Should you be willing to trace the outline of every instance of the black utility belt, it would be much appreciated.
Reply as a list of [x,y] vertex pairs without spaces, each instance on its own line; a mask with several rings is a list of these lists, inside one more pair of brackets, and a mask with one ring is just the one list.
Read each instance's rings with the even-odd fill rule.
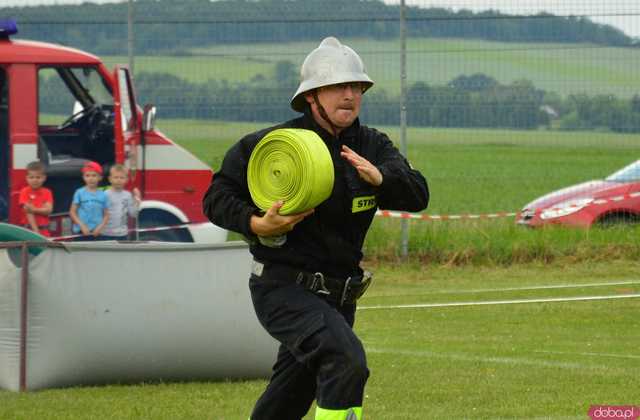
[[366,271],[361,275],[351,276],[346,278],[331,277],[319,272],[314,273],[300,270],[282,264],[264,263],[256,262],[254,263],[263,264],[260,275],[272,280],[290,284],[292,282],[300,285],[306,289],[327,299],[341,306],[345,304],[354,304],[365,293],[371,282],[373,277],[372,273]]

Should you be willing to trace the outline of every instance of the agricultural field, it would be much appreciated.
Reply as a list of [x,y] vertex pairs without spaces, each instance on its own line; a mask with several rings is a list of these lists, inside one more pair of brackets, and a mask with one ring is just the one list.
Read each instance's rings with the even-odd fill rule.
[[[407,42],[407,74],[409,83],[421,81],[431,85],[441,85],[462,74],[484,73],[504,84],[520,79],[529,79],[539,88],[564,95],[572,93],[611,94],[627,98],[639,92],[634,87],[640,86],[640,74],[637,70],[640,59],[640,49],[618,48],[584,44],[506,43],[475,40],[411,38]],[[297,43],[231,44],[195,49],[187,52],[193,56],[137,56],[135,63],[135,72],[167,72],[192,82],[205,82],[209,80],[226,80],[231,83],[248,81],[260,74],[267,78],[274,78],[275,63],[280,60],[291,61],[297,68],[309,51],[317,46],[317,42],[299,42]],[[383,41],[344,38],[344,42],[359,52],[366,64],[368,72],[379,87],[394,95],[398,95],[400,88],[400,76],[399,41]],[[127,56],[103,57],[108,64],[127,63]]]
[[[640,368],[638,311],[640,307],[640,265],[621,262],[603,261],[566,266],[562,264],[533,264],[499,268],[367,264],[377,274],[374,284],[361,301],[355,328],[367,351],[371,375],[365,393],[364,418],[375,420],[472,419],[585,419],[591,404],[638,405],[637,374]],[[22,394],[0,391],[0,419],[171,419],[246,420],[266,381],[260,380],[242,381],[132,384],[48,390]],[[312,410],[306,419],[314,419]]]
[[[156,72],[168,73],[192,82],[201,83],[211,80],[226,80],[232,83],[249,81],[259,73],[269,77],[273,77],[274,63],[266,60],[252,60],[246,57],[231,57],[222,55],[212,56],[135,56],[135,72]],[[107,66],[112,69],[115,64],[127,64],[129,59],[125,56],[103,56],[102,58]]]
[[[427,214],[481,214],[501,212],[517,212],[526,204],[541,195],[576,183],[603,178],[620,168],[640,158],[640,136],[595,132],[579,132],[408,128],[408,158],[428,179],[431,197]],[[515,225],[513,216],[494,220],[448,222],[436,221],[410,221],[409,226],[409,254],[425,263],[448,264],[478,264],[501,265],[532,261],[548,261],[565,258],[580,260],[619,258],[631,260],[640,257],[640,226],[624,226],[616,228],[583,230],[562,228],[531,230]],[[216,170],[220,167],[224,154],[228,147],[245,134],[265,126],[260,124],[206,122],[202,121],[166,120],[159,123],[165,132]],[[365,243],[365,254],[372,258],[394,259],[401,247],[400,220],[376,217]],[[378,127],[396,141],[400,136],[397,127]],[[230,239],[240,239],[237,235],[231,234]]]

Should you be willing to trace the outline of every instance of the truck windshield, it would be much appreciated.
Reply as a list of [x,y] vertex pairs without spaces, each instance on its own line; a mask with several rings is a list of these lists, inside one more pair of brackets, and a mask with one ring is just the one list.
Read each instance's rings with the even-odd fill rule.
[[108,86],[96,68],[90,67],[84,67],[82,68],[68,68],[68,70],[78,82],[94,104],[101,106],[104,105],[113,105],[113,97],[107,86]]
[[86,109],[97,107],[113,107],[113,98],[106,82],[95,67],[45,67],[40,69],[39,74],[39,125],[59,125],[68,120],[74,115]]

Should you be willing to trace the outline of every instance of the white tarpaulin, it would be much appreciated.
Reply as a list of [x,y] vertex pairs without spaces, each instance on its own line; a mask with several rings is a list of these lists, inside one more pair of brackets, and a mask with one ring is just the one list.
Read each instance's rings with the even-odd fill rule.
[[[47,250],[31,260],[29,266],[26,355],[26,386],[29,390],[76,385],[149,381],[264,377],[268,375],[277,351],[277,343],[262,329],[255,316],[248,289],[251,257],[245,244],[227,244],[211,245],[154,243],[145,244],[77,243]],[[5,250],[0,250],[0,388],[19,390],[20,352],[21,270],[10,261]]]

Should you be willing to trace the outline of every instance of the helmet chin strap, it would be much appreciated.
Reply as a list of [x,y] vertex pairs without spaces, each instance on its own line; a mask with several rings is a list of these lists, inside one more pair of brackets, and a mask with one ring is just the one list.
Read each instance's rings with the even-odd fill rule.
[[313,96],[314,101],[318,109],[318,111],[323,120],[328,123],[331,128],[333,136],[336,138],[338,137],[338,130],[337,128],[330,119],[324,108],[320,102],[318,97],[317,94],[317,89],[314,89],[312,94]]

